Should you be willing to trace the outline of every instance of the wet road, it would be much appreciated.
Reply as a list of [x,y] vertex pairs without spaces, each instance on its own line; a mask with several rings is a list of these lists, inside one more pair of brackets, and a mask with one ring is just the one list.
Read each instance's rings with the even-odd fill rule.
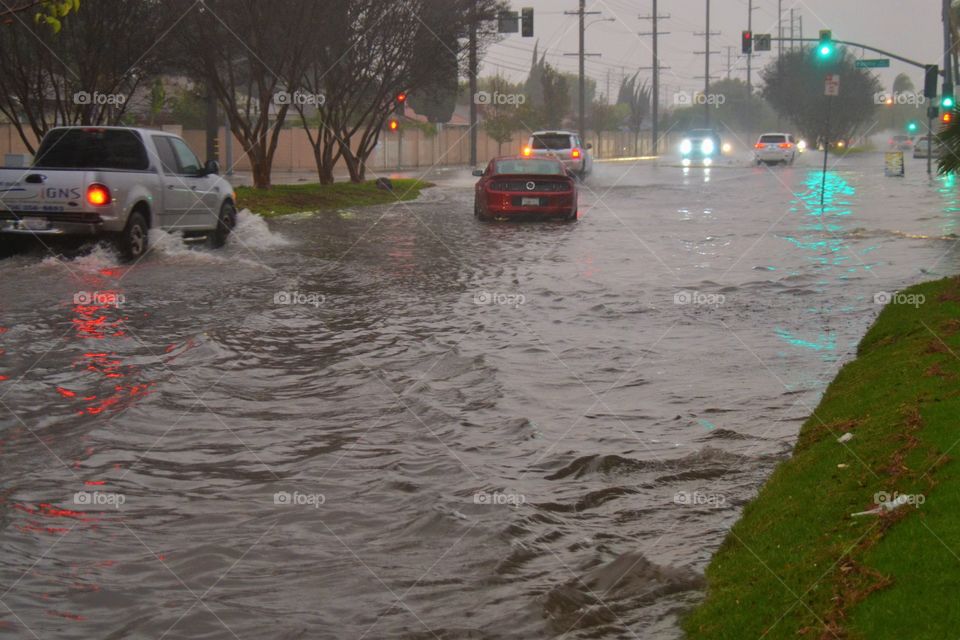
[[602,165],[587,184],[578,224],[478,224],[472,219],[471,177],[447,172],[418,203],[264,222],[247,214],[230,246],[222,252],[190,249],[166,236],[147,260],[127,269],[102,247],[80,257],[20,256],[0,262],[0,638],[372,638],[677,638],[677,615],[700,597],[703,569],[744,503],[789,450],[801,422],[879,310],[873,296],[937,274],[956,274],[957,190],[951,178],[928,182],[909,158],[906,179],[884,178],[879,154],[842,160],[828,176],[827,208],[820,213],[817,163],[777,169]]

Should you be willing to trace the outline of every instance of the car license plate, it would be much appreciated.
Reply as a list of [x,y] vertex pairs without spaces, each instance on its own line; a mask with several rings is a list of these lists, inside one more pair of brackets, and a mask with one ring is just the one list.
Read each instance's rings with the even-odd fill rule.
[[521,206],[540,206],[540,198],[535,198],[523,197],[521,200]]
[[49,222],[46,218],[29,217],[21,219],[20,223],[20,228],[24,230],[36,231],[49,229]]

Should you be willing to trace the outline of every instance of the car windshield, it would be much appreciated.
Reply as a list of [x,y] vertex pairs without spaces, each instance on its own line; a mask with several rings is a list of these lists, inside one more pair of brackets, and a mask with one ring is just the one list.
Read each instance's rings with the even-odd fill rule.
[[532,147],[534,149],[558,150],[571,148],[571,136],[564,134],[537,134],[533,136]]
[[688,137],[697,138],[712,137],[715,135],[713,131],[709,130],[702,129],[700,130],[693,130],[688,133]]
[[133,131],[118,129],[87,129],[73,128],[53,130],[44,139],[37,153],[34,166],[38,168],[61,169],[104,169],[142,171],[149,169],[149,162],[143,143]]
[[562,165],[558,162],[550,160],[526,159],[520,159],[516,160],[500,160],[495,163],[495,174],[523,174],[546,175],[563,175],[564,171]]
[[903,135],[898,135],[893,137],[894,140],[899,142],[906,141],[910,140],[911,139],[907,136]]
[[760,143],[775,144],[782,143],[786,142],[786,135],[763,135],[760,139]]

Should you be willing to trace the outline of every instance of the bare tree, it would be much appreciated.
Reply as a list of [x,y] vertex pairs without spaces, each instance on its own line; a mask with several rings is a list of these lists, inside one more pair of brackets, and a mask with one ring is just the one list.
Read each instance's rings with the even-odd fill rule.
[[328,3],[311,0],[205,0],[199,5],[193,0],[172,0],[168,6],[175,13],[185,15],[182,25],[176,29],[176,37],[182,48],[182,64],[193,77],[200,80],[213,91],[226,113],[231,125],[251,163],[255,187],[270,188],[273,159],[281,130],[308,63],[308,50],[318,28],[328,17]]
[[45,22],[26,21],[9,25],[0,41],[0,111],[10,121],[29,150],[34,153],[34,137],[41,138],[52,126],[74,124],[117,124],[127,111],[133,94],[156,70],[161,54],[159,49],[147,43],[154,43],[165,28],[155,0],[96,0],[69,18],[59,33],[54,33]]
[[[448,74],[457,75],[458,62],[463,62],[464,42],[469,30],[471,15],[477,15],[481,43],[487,43],[496,35],[490,27],[502,0],[330,0],[325,3],[322,35],[316,38],[309,56],[312,61],[299,82],[306,98],[317,98],[319,129],[313,130],[302,100],[296,105],[313,147],[321,182],[333,183],[333,167],[342,159],[354,182],[365,180],[367,161],[378,143],[386,121],[397,105],[399,93],[414,93],[449,84]],[[471,14],[471,6],[475,6],[476,14]]]

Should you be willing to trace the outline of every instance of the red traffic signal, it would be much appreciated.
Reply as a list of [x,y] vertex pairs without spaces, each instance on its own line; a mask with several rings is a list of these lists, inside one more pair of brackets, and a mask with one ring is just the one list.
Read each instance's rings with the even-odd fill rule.
[[952,122],[953,118],[953,113],[950,111],[945,111],[941,116],[941,122],[944,124],[948,124]]
[[747,54],[751,54],[753,48],[752,35],[751,31],[746,30],[742,32],[742,37],[741,41],[742,45],[742,53]]
[[405,102],[407,98],[407,94],[404,92],[399,92],[396,97],[396,101],[401,104]]
[[395,131],[399,130],[399,122],[396,118],[391,118],[388,123],[388,127],[390,131]]

